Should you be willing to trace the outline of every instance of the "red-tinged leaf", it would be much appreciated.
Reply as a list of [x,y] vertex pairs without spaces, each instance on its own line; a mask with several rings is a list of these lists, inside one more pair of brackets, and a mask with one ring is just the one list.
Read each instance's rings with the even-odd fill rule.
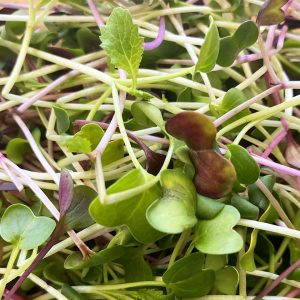
[[285,14],[282,8],[288,1],[286,0],[268,0],[262,5],[257,17],[257,24],[265,26],[279,24],[285,20]]
[[0,181],[0,191],[17,191],[18,189],[14,183],[5,181]]
[[199,194],[209,197],[214,198],[219,198],[225,196],[231,192],[233,185],[236,180],[236,172],[234,167],[230,161],[218,153],[214,150],[209,150],[205,151],[191,151],[191,158],[196,170],[196,174],[194,179],[194,183]]
[[195,151],[212,149],[216,136],[216,129],[214,125],[206,116],[199,113],[193,112],[182,112],[169,119],[166,123],[166,128],[167,132],[176,138],[184,141],[190,149],[195,150]]
[[73,181],[71,176],[67,169],[63,169],[61,173],[59,185],[59,204],[60,212],[61,216],[65,215],[71,204],[73,196]]

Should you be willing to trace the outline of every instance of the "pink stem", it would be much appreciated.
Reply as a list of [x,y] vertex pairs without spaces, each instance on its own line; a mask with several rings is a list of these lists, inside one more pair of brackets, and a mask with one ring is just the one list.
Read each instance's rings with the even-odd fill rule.
[[293,290],[286,295],[286,297],[295,298],[300,294],[300,288],[297,288]]
[[160,46],[164,39],[165,33],[165,19],[164,17],[160,17],[159,29],[157,37],[152,41],[150,42],[145,42],[143,43],[143,47],[145,51],[149,51],[154,49]]
[[258,300],[263,298],[263,297],[267,295],[282,282],[283,278],[284,279],[297,268],[300,267],[300,259],[299,259],[290,266],[283,272],[268,286],[255,297],[254,300]]
[[284,42],[288,28],[288,26],[284,25],[281,30],[278,38],[277,45],[277,50],[281,50],[283,48]]
[[296,169],[286,166],[276,163],[268,159],[262,157],[255,154],[251,154],[251,155],[258,164],[263,165],[280,172],[284,173],[288,175],[300,177],[300,171]]
[[[58,86],[67,80],[71,78],[80,74],[80,72],[74,70],[56,79],[43,89],[42,89],[34,95],[34,96],[18,107],[17,112],[21,113],[25,112],[29,107],[53,90]],[[87,64],[86,65],[90,67],[96,67],[104,63],[105,59],[100,59]]]
[[88,5],[94,17],[98,27],[101,28],[104,24],[104,23],[101,17],[93,0],[87,0]]
[[278,84],[278,85],[272,87],[265,91],[250,99],[239,105],[233,109],[226,113],[216,120],[215,119],[214,124],[217,128],[219,126],[229,119],[243,110],[249,107],[253,104],[260,100],[281,89],[282,89],[282,84]]
[[272,49],[273,41],[274,43],[275,34],[277,27],[277,25],[273,25],[271,26],[270,26],[267,37],[265,47],[266,47],[266,51],[270,50]]
[[20,4],[8,2],[0,2],[0,7],[6,8],[17,9],[17,10],[20,9],[29,9],[29,5],[27,4]]
[[287,132],[285,129],[280,132],[279,133],[269,145],[262,154],[263,159],[264,158],[267,158],[271,153],[276,146],[280,143],[287,134]]

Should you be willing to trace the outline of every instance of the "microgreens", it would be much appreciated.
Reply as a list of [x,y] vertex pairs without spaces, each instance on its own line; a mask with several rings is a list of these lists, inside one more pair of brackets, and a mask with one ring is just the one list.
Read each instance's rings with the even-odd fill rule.
[[299,94],[299,34],[300,6],[296,0],[247,0],[209,1],[155,0],[151,1],[47,0],[38,1],[30,0],[28,4],[1,2],[0,19],[2,23],[0,42],[1,93],[0,100],[0,210],[1,264],[0,297],[4,299],[146,299],[196,299],[203,300],[232,299],[289,299],[300,295],[300,254],[299,247],[300,231]]

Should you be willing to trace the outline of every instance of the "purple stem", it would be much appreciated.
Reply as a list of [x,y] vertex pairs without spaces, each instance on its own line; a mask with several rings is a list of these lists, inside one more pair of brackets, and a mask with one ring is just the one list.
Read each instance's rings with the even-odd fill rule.
[[263,158],[267,158],[271,153],[276,146],[280,143],[287,134],[288,128],[288,124],[285,119],[284,120],[282,117],[281,122],[284,128],[273,140],[265,150],[262,155]]
[[258,300],[269,294],[273,289],[279,285],[282,281],[284,279],[297,268],[300,267],[300,259],[299,259],[290,266],[283,272],[268,286],[255,297],[254,300]]
[[297,288],[293,290],[286,295],[286,297],[295,298],[300,294],[300,288]]
[[160,46],[164,39],[165,33],[165,19],[164,17],[160,17],[159,25],[159,29],[157,37],[152,41],[150,42],[145,42],[143,43],[143,47],[145,51],[149,51],[154,49]]
[[17,281],[11,290],[5,295],[4,300],[7,300],[14,299],[12,298],[18,289],[29,275],[44,257],[58,240],[59,238],[65,230],[64,218],[61,218],[56,227],[51,237],[46,244],[41,250],[36,257],[29,267],[27,268]]
[[268,159],[262,157],[255,154],[251,154],[251,155],[258,164],[266,166],[278,171],[284,173],[288,175],[300,177],[300,171],[296,169],[286,166],[276,163]]
[[229,119],[243,110],[249,107],[253,104],[262,99],[277,91],[278,91],[283,88],[283,85],[281,84],[276,84],[278,85],[272,87],[267,90],[244,102],[228,112],[223,115],[219,118],[214,121],[214,125],[217,127],[219,126]]
[[25,10],[29,9],[29,5],[27,4],[20,4],[8,2],[0,2],[0,7],[6,8],[17,9],[17,10],[20,9],[27,9]]
[[[26,299],[16,294],[10,296],[10,300],[24,300]],[[10,292],[10,290],[9,289],[5,289],[4,296],[8,295]]]
[[98,27],[101,28],[104,24],[104,23],[101,17],[93,0],[87,0],[88,5],[94,17]]
[[[17,112],[21,113],[25,112],[30,106],[53,90],[62,83],[67,80],[71,78],[80,74],[81,73],[75,70],[73,70],[68,73],[56,79],[43,89],[42,89],[38,92],[34,96],[18,107]],[[104,60],[105,59],[101,59],[94,61],[87,64],[85,65],[91,67],[96,67],[103,64]]]
[[288,26],[284,25],[281,29],[278,39],[277,44],[277,50],[281,50],[283,48],[284,42],[288,28]]

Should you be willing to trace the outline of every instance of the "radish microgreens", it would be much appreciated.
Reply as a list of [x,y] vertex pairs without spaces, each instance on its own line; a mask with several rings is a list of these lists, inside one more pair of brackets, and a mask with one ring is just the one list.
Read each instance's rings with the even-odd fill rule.
[[1,2],[0,20],[2,24],[0,42],[1,94],[0,101],[0,203],[1,269],[0,294],[5,299],[175,299],[196,298],[200,300],[261,298],[270,294],[273,300],[299,296],[300,183],[299,158],[299,57],[299,5],[296,0],[158,1],[43,0],[36,4],[31,0],[27,4]]

